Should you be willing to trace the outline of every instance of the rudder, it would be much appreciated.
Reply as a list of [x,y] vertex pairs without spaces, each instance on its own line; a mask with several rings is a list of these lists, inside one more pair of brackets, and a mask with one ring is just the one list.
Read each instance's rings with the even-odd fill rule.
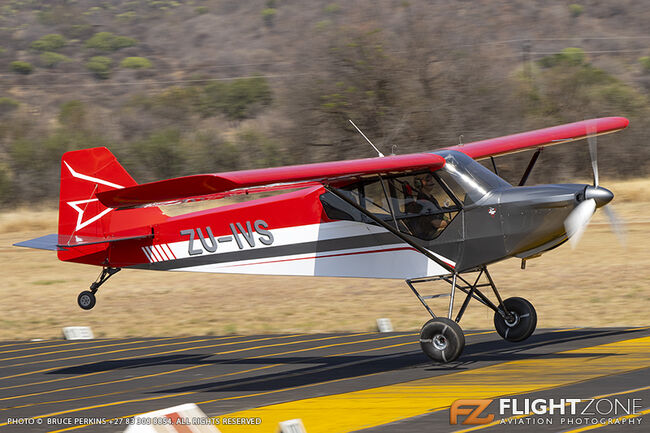
[[[155,207],[116,211],[101,204],[96,197],[96,193],[113,189],[138,185],[105,146],[68,152],[63,155],[61,166],[58,233],[60,243],[72,242],[76,239],[91,238],[107,238],[113,234],[158,223],[166,218],[160,209]],[[90,246],[77,247],[59,251],[59,259],[64,260],[72,260],[95,264],[101,264],[102,251],[106,252],[108,248],[107,243]],[[84,255],[89,260],[77,260]]]

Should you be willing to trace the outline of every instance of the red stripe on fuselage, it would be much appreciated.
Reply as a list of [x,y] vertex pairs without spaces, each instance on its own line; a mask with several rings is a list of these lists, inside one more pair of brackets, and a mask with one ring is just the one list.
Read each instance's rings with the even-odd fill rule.
[[322,258],[329,258],[333,257],[355,255],[387,252],[405,250],[409,250],[418,251],[411,247],[401,247],[399,248],[393,248],[381,250],[364,251],[358,252],[344,253],[325,255],[319,256],[315,255],[307,257],[287,259],[275,260],[268,261],[234,265],[230,265],[226,267],[234,267],[267,264],[285,262],[302,260]]
[[176,257],[171,248],[168,244],[164,244],[169,252],[169,253],[173,259],[176,259]]
[[170,259],[168,255],[163,246],[163,244],[160,244],[156,246],[161,252],[164,258],[164,260],[170,260]]

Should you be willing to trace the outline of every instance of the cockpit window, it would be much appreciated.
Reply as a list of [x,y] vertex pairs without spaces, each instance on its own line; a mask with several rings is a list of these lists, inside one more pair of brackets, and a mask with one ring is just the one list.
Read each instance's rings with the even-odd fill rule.
[[[348,195],[353,201],[390,225],[402,232],[429,241],[439,236],[460,210],[459,202],[434,173],[424,172],[407,175],[383,177],[383,181],[378,179],[366,180],[344,187],[341,191]],[[321,196],[324,210],[331,219],[346,219],[360,221],[370,224],[377,224],[372,220],[331,194],[327,193]]]
[[446,159],[446,165],[440,170],[436,172],[459,199],[461,199],[464,205],[468,205],[477,202],[482,198],[490,191],[497,188],[510,187],[511,185],[488,169],[460,151],[441,151],[435,153]]

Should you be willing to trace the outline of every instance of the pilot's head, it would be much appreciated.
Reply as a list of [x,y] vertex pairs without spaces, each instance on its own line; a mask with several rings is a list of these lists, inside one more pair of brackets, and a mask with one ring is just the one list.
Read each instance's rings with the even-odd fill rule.
[[426,192],[431,190],[435,184],[433,176],[429,173],[416,177],[415,181],[416,187],[422,191]]

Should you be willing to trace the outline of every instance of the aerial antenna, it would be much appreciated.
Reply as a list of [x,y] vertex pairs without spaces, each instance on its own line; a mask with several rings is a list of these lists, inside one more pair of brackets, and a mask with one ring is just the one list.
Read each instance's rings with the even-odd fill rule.
[[350,118],[349,121],[355,128],[364,138],[374,149],[377,152],[379,157],[384,157],[385,155],[378,150],[378,149],[366,136],[357,126]]

